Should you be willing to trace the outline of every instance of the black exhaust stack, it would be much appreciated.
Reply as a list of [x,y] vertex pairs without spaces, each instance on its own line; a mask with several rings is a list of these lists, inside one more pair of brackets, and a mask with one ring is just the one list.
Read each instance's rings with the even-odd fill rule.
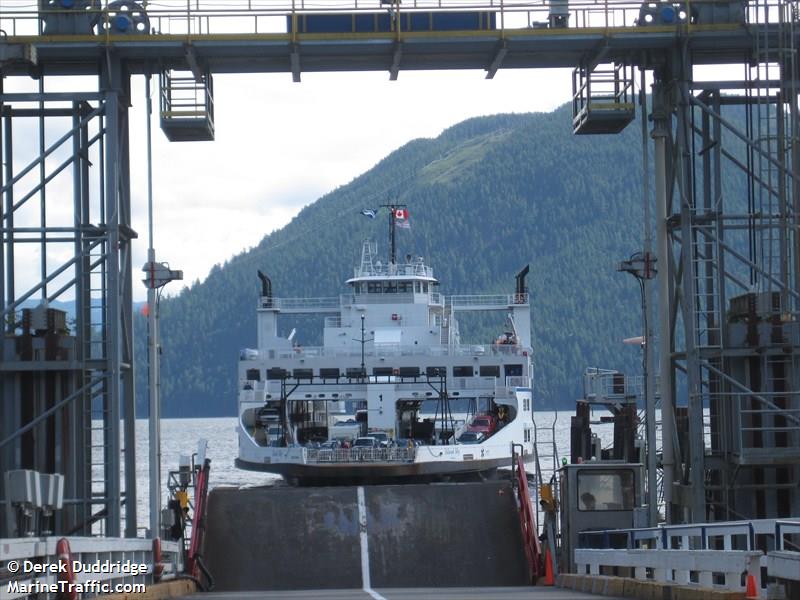
[[261,281],[262,287],[261,296],[266,298],[269,304],[271,304],[272,296],[272,287],[271,280],[265,274],[258,270],[258,276]]
[[524,295],[528,292],[527,288],[525,284],[525,279],[529,272],[529,263],[516,275],[516,289],[515,291],[517,302],[521,304],[524,300]]

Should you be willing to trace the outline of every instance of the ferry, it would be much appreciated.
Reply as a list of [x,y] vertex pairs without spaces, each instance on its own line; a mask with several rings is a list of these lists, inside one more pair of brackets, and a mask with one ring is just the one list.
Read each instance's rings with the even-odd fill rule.
[[[390,252],[385,263],[378,258],[376,243],[365,241],[353,276],[346,281],[347,292],[334,298],[274,298],[271,279],[259,271],[261,294],[257,307],[258,348],[241,350],[238,372],[238,468],[280,474],[291,482],[318,481],[436,480],[486,474],[511,463],[513,452],[533,457],[531,314],[526,280],[528,265],[517,274],[514,293],[443,296],[431,267],[420,256],[406,255],[404,262],[396,259],[396,228],[408,224],[408,210],[403,206],[387,205],[390,221]],[[499,312],[501,329],[483,344],[463,343],[458,319],[463,312]],[[279,336],[279,317],[298,314],[324,315],[322,346],[303,346],[294,330],[287,336]]]

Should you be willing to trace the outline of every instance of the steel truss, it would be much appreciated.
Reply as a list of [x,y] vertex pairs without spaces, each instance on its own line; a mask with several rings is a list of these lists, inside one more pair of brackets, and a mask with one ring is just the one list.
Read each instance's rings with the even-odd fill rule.
[[[781,2],[755,8],[780,28],[769,44],[756,22],[753,49],[742,80],[713,84],[692,81],[691,53],[685,45],[678,47],[655,72],[653,103],[660,297],[669,299],[660,311],[661,395],[662,400],[664,497],[670,522],[780,517],[800,514],[800,365],[798,361],[799,256],[800,164],[798,117],[798,75],[794,52],[797,3]],[[676,407],[676,399],[685,390],[686,407]],[[747,190],[744,198],[733,190]]]
[[[5,339],[0,348],[0,472],[18,468],[66,473],[65,507],[56,526],[57,532],[92,533],[94,522],[100,522],[105,535],[120,536],[124,520],[124,535],[136,536],[135,423],[133,363],[131,243],[137,237],[131,226],[128,130],[129,77],[120,61],[111,59],[103,66],[98,93],[46,93],[42,82],[37,93],[0,93],[0,104],[3,172],[0,176],[2,251],[0,255],[0,292]],[[74,314],[65,328],[26,327],[22,309],[45,308],[60,300],[74,303]],[[35,157],[22,167],[15,152],[27,142],[17,136],[25,119],[38,123],[39,139]],[[36,353],[34,338],[46,338],[45,350],[55,343],[63,352]],[[28,226],[32,209],[38,216],[38,226]],[[0,497],[4,497],[4,481],[0,477]]]
[[[67,473],[67,509],[56,529],[88,532],[95,515],[103,520],[105,534],[114,535],[136,533],[131,245],[128,116],[130,74],[191,73],[198,88],[211,94],[213,73],[285,72],[298,82],[302,71],[385,70],[395,79],[401,69],[484,69],[491,78],[499,68],[576,67],[580,133],[615,132],[632,120],[632,66],[654,73],[652,127],[658,268],[660,393],[663,415],[663,487],[669,521],[787,516],[799,514],[800,370],[798,363],[800,290],[800,158],[797,105],[797,0],[686,2],[683,20],[642,25],[637,19],[658,18],[639,2],[576,2],[547,29],[548,5],[506,7],[488,2],[471,8],[496,12],[498,28],[476,31],[339,31],[319,36],[294,28],[264,31],[258,23],[274,18],[284,27],[316,9],[292,3],[260,15],[243,4],[228,16],[199,0],[190,6],[178,1],[150,11],[146,25],[133,36],[113,33],[102,1],[93,18],[107,26],[99,34],[83,23],[86,14],[41,15],[35,10],[0,11],[0,77],[100,74],[98,92],[17,94],[0,92],[2,152],[0,179],[0,303],[6,336],[0,348],[0,472],[19,467]],[[162,123],[190,118],[174,139],[206,139],[214,133],[211,97],[185,111],[178,104],[162,109]],[[49,322],[39,327],[21,320],[20,308],[34,297],[38,301],[75,300],[74,322],[67,329]],[[701,85],[693,80],[693,67],[702,64],[746,65],[746,75],[735,81]],[[23,167],[19,158],[27,145],[15,133],[23,119],[37,119],[40,135],[33,158]],[[217,34],[217,22],[224,17],[255,26],[238,34]],[[412,3],[393,7],[398,11],[429,11],[438,9]],[[41,35],[49,16],[54,35]],[[62,130],[54,143],[46,140],[58,126]],[[51,216],[54,205],[70,215]],[[654,386],[649,384],[648,401],[655,402]],[[336,9],[374,12],[377,8]]]

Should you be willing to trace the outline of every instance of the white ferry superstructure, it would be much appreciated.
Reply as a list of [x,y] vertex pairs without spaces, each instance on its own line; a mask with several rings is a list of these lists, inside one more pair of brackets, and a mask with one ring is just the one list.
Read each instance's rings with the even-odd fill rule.
[[[386,265],[376,260],[375,245],[365,241],[359,266],[347,282],[348,292],[337,298],[273,298],[270,280],[261,273],[262,293],[257,311],[259,348],[242,351],[239,363],[238,442],[237,468],[282,474],[292,480],[373,480],[385,478],[431,478],[492,470],[510,464],[513,444],[518,452],[532,457],[533,447],[531,330],[529,297],[525,284],[528,266],[518,274],[513,294],[443,296],[437,291],[438,281],[420,256],[396,263],[393,252]],[[482,345],[460,343],[458,315],[467,311],[497,311],[506,313],[508,326],[499,336]],[[292,333],[288,338],[278,336],[278,319],[281,314],[325,314],[322,347],[300,346]],[[463,435],[478,416],[489,416],[489,435]],[[380,447],[348,447],[358,436],[382,439]]]

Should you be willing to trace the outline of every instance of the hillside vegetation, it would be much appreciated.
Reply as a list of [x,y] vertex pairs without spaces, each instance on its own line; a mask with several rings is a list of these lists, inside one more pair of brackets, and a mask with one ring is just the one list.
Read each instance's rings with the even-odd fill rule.
[[[447,130],[435,139],[417,139],[396,150],[367,172],[303,209],[285,228],[265,237],[258,246],[214,267],[207,279],[162,303],[162,358],[164,415],[170,416],[234,415],[236,403],[236,371],[239,349],[256,345],[255,309],[260,287],[256,269],[269,273],[276,297],[337,295],[359,257],[362,239],[377,239],[381,255],[387,254],[387,218],[367,219],[359,211],[391,201],[408,204],[413,228],[398,231],[398,255],[421,254],[434,269],[444,294],[513,291],[515,273],[528,262],[532,266],[529,278],[534,330],[535,396],[538,407],[569,407],[581,393],[581,376],[586,365],[639,372],[641,360],[640,348],[622,345],[622,338],[641,334],[640,288],[630,275],[615,272],[615,265],[642,247],[641,152],[640,129],[636,122],[617,136],[572,136],[570,109],[566,106],[550,114],[500,115],[470,119]],[[301,343],[319,343],[318,319],[284,324],[287,332],[296,325]],[[146,414],[146,370],[139,369],[140,414]],[[143,358],[145,331],[143,319],[138,318],[137,352]],[[481,326],[477,341],[488,342],[492,332]]]

